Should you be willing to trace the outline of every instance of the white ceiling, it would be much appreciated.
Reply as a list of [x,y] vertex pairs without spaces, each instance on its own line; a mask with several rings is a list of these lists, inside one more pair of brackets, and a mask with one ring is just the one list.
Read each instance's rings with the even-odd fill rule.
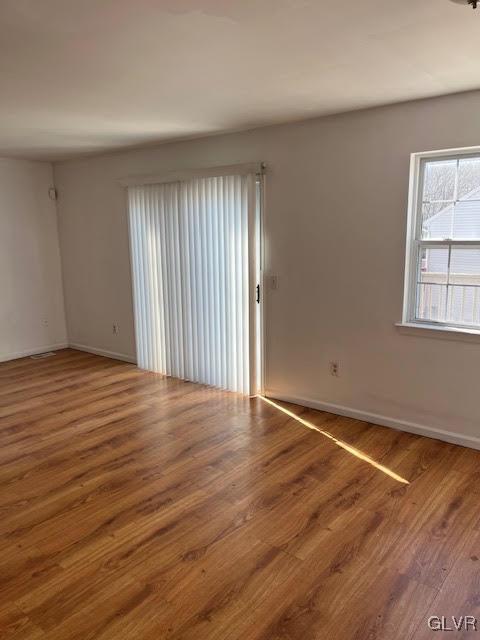
[[0,9],[0,154],[50,159],[151,142],[245,128],[410,99],[480,88],[480,12],[445,0],[1,0]]

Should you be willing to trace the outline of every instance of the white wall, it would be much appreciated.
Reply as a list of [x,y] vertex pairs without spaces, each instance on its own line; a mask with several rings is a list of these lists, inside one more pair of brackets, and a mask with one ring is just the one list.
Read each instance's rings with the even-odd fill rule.
[[[134,357],[134,342],[125,193],[116,180],[125,176],[212,165],[263,160],[268,166],[266,227],[268,271],[278,275],[279,289],[268,293],[267,388],[272,395],[297,399],[363,417],[413,430],[427,428],[447,431],[441,436],[480,445],[480,411],[478,399],[479,344],[401,335],[393,324],[401,318],[409,160],[411,152],[480,144],[480,93],[470,93],[317,119],[311,121],[183,142],[100,157],[66,162],[55,165],[55,178],[59,193],[60,231],[66,289],[66,304],[70,341]],[[340,378],[329,375],[329,360],[340,362]],[[120,335],[112,335],[111,323],[119,322]]]
[[0,360],[5,360],[66,345],[66,335],[56,212],[55,203],[48,197],[48,190],[53,184],[52,166],[47,163],[0,158]]

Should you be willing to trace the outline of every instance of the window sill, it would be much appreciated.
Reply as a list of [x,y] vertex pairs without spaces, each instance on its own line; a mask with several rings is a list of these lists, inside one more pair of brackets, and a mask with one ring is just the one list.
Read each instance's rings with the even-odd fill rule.
[[426,337],[440,339],[476,343],[480,343],[480,330],[464,328],[449,327],[417,323],[399,322],[395,324],[400,334]]

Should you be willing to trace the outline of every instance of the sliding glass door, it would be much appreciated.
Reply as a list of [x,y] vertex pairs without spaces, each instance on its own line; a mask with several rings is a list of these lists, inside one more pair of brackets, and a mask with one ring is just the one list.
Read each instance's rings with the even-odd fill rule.
[[258,361],[261,349],[257,287],[259,280],[260,243],[259,204],[260,191],[256,174],[247,174],[197,178],[181,181],[133,186],[128,188],[135,321],[138,365],[142,368],[180,378],[246,394],[255,394],[260,386]]

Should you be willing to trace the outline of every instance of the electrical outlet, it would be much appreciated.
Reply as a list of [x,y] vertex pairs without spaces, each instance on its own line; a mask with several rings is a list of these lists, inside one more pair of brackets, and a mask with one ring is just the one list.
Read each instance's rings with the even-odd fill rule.
[[49,326],[49,322],[48,319],[42,319],[42,322],[41,323],[43,327],[47,327]]
[[331,361],[329,365],[330,373],[331,375],[335,377],[339,377],[340,373],[339,372],[339,363],[336,361]]
[[112,326],[112,331],[113,335],[118,335],[119,333],[119,327],[118,323],[113,323]]

